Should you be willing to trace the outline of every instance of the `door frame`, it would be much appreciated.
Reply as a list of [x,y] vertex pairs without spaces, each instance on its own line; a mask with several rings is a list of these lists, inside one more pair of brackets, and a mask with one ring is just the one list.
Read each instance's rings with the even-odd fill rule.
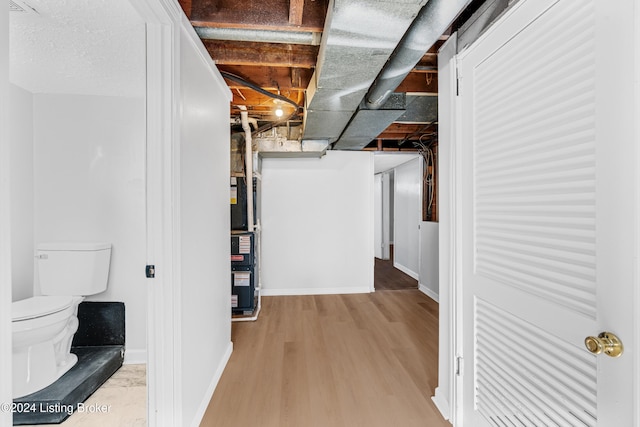
[[[451,115],[445,119],[453,121],[452,129],[454,135],[451,141],[450,182],[450,193],[446,201],[451,209],[450,251],[446,254],[440,254],[448,257],[451,275],[449,283],[451,294],[448,319],[452,322],[448,338],[451,342],[452,353],[450,361],[460,357],[460,375],[457,374],[455,364],[451,366],[449,374],[451,388],[450,421],[454,427],[466,427],[463,418],[463,381],[464,370],[463,325],[463,309],[462,298],[463,290],[461,253],[462,255],[461,232],[462,213],[459,208],[461,201],[461,184],[463,176],[461,153],[465,145],[461,138],[461,101],[456,93],[451,93]],[[634,355],[634,401],[640,400],[640,327],[640,286],[635,286],[633,298],[633,321],[635,326],[634,337],[637,348]],[[640,6],[636,5],[634,9],[634,26],[633,51],[635,67],[635,75],[640,75]],[[640,219],[633,230],[634,241],[634,277],[636,283],[640,282]],[[640,79],[636,78],[632,89],[634,93],[634,117],[640,116]],[[465,47],[454,56],[452,60],[455,65],[457,78],[458,60],[476,43],[482,40],[491,32],[491,28],[470,45]],[[634,200],[636,214],[640,212],[640,185],[636,185],[634,194],[630,195]],[[634,154],[636,182],[640,182],[640,148]],[[504,19],[523,3],[519,2],[508,9],[492,26]],[[640,121],[636,121],[634,136],[636,145],[640,144]],[[636,406],[634,412],[634,425],[640,425],[640,406]]]
[[180,352],[181,348],[180,299],[179,193],[180,185],[179,130],[180,32],[185,25],[190,25],[176,0],[129,0],[144,22],[146,33],[146,264],[155,266],[155,278],[146,278],[147,290],[147,426],[173,426],[182,424],[182,394],[180,376]]
[[[640,286],[637,285],[640,280],[640,219],[635,225],[634,236],[635,241],[634,250],[634,258],[635,262],[634,269],[634,278],[636,283],[635,292],[633,299],[633,320],[635,327],[635,338],[636,348],[634,366],[635,373],[634,386],[634,398],[636,402],[640,397],[640,292]],[[635,74],[637,77],[640,72],[640,6],[636,1],[634,9],[634,32],[633,45]],[[636,77],[633,90],[634,94],[634,108],[633,117],[639,117],[640,113],[640,79]],[[640,182],[640,149],[637,149],[635,159],[635,170],[636,174],[635,179],[636,183]],[[636,185],[636,194],[632,195],[635,200],[635,212],[640,214],[640,185]],[[640,142],[640,121],[635,120],[635,137],[636,147]],[[634,425],[640,425],[640,405],[636,405],[634,415]]]
[[[5,7],[0,12],[0,85],[0,147],[0,343],[12,343],[11,316],[12,287],[11,280],[11,226],[10,211],[11,207],[10,190],[10,146],[8,130],[9,115],[9,9]],[[11,345],[1,345],[0,350],[0,373],[2,378],[12,378],[12,350]],[[12,403],[12,386],[10,381],[2,380],[0,384],[0,404]],[[0,408],[0,425],[12,425],[12,417],[11,411]]]

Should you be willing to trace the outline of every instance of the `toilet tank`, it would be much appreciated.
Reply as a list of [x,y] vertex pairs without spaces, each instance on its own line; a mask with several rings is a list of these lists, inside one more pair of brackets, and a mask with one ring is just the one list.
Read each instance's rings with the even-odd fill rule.
[[85,296],[97,294],[105,291],[107,287],[111,250],[111,243],[42,243],[37,246],[36,262],[37,261],[41,291],[43,295],[64,295]]

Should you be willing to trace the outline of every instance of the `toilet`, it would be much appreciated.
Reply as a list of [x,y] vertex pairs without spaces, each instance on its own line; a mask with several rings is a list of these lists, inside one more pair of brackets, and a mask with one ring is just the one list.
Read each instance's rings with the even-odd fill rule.
[[42,295],[18,301],[12,303],[13,394],[14,399],[39,391],[53,383],[76,364],[78,357],[70,352],[73,337],[78,328],[77,312],[79,303],[87,296],[104,292],[107,288],[111,249],[111,243],[48,243],[38,245],[36,259]]

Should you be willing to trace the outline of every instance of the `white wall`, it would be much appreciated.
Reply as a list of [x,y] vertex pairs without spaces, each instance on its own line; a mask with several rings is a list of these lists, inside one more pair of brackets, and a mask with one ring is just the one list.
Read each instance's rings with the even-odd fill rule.
[[[0,344],[0,372],[0,403],[11,403],[11,382],[7,379],[11,377],[11,367],[12,361],[11,346],[6,344],[11,342],[11,237],[10,209],[11,205],[10,194],[10,144],[8,131],[9,117],[9,60],[8,37],[9,32],[8,13],[8,8],[0,8]],[[0,425],[12,425],[12,416],[11,411],[0,411]]]
[[419,225],[421,221],[421,185],[422,179],[421,165],[422,159],[417,158],[395,168],[394,181],[394,266],[417,280],[419,276]]
[[33,97],[31,93],[17,86],[10,84],[10,117],[9,136],[11,152],[10,156],[11,172],[11,219],[12,283],[12,300],[17,301],[33,296],[34,230],[34,181],[33,158]]
[[373,290],[374,249],[373,244],[373,188],[374,182],[372,153],[368,152],[329,151],[324,157],[288,159],[264,158],[262,165],[262,220],[263,230],[262,253],[262,282],[264,295],[342,293],[369,292]]
[[420,255],[419,278],[419,289],[437,302],[439,301],[439,224],[436,222],[421,222],[420,227]]
[[[100,241],[112,243],[112,255],[107,292],[87,298],[88,300],[121,301],[125,303],[127,361],[146,361],[146,287],[144,275],[145,250],[145,104],[143,99],[84,95],[61,95],[35,94],[34,99],[34,202],[35,242],[78,241]],[[35,294],[39,294],[39,287],[36,282]]]
[[208,57],[200,41],[193,42],[189,32],[182,30],[180,44],[181,125],[180,130],[180,258],[181,284],[180,288],[181,308],[180,376],[183,426],[198,425],[231,352],[230,216],[229,204],[230,140],[228,88]]

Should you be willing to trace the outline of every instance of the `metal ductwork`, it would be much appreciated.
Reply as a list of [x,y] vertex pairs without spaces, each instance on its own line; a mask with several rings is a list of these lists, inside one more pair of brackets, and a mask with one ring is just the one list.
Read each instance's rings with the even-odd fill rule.
[[391,96],[393,92],[422,58],[424,54],[446,30],[471,0],[442,0],[391,2],[372,2],[349,0],[337,0],[330,3],[318,60],[318,65],[307,92],[304,139],[325,139],[330,143],[334,143],[334,149],[361,149],[380,134],[389,125],[406,114],[411,105],[425,105],[425,100],[399,94]]
[[397,47],[390,59],[365,96],[365,106],[369,109],[378,109],[383,106],[391,94],[402,82],[421,59],[425,53],[447,29],[459,13],[466,7],[470,0],[430,0],[422,9]]
[[334,145],[333,149],[354,150],[360,150],[396,120],[406,114],[412,104],[419,105],[430,104],[435,108],[435,115],[433,108],[427,107],[430,117],[425,116],[426,121],[437,121],[437,106],[435,102],[413,97],[407,96],[403,107],[393,100],[401,95],[393,92],[420,61],[426,52],[448,28],[459,14],[468,4],[471,0],[430,0],[421,10],[394,51],[389,60],[367,92],[359,108],[355,113],[339,139]]
[[461,27],[457,31],[457,44],[458,52],[471,44],[516,0],[488,0],[483,3]]
[[329,5],[319,52],[317,66],[307,91],[305,110],[303,140],[323,140],[329,143],[335,142],[340,136],[363,99],[369,88],[386,63],[396,47],[424,4],[427,0],[386,0],[380,1],[358,0],[331,0]]

